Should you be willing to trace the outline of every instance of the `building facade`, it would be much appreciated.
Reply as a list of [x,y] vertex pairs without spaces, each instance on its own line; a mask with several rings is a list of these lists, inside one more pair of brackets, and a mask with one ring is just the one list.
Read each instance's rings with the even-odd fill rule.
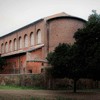
[[2,72],[3,74],[7,74],[24,73],[40,73],[42,72],[44,67],[48,65],[47,64],[46,57],[49,52],[54,50],[55,47],[60,43],[72,43],[76,40],[73,39],[74,32],[75,33],[78,29],[83,27],[86,21],[82,19],[77,17],[71,16],[65,13],[60,13],[58,14],[40,19],[32,23],[17,30],[5,35],[1,37],[0,38],[0,49],[1,57],[5,58],[7,62],[7,64]]

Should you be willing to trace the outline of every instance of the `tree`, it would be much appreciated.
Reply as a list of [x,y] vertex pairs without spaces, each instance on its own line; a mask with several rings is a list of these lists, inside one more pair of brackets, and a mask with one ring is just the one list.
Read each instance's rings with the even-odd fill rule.
[[75,34],[74,37],[76,41],[76,43],[75,43],[77,46],[79,51],[80,59],[83,59],[83,63],[84,63],[87,70],[86,69],[87,75],[87,77],[90,78],[97,80],[100,80],[100,76],[99,78],[100,74],[100,14],[97,14],[95,10],[93,10],[93,14],[90,15],[88,20],[86,24],[83,29],[79,29]]
[[74,81],[74,92],[76,92],[76,84],[78,79],[83,78],[89,78],[97,80],[100,80],[100,47],[100,15],[95,12],[97,11],[93,11],[93,14],[90,15],[88,20],[84,26],[84,28],[80,29],[75,33],[74,37],[76,41],[73,45],[65,44],[59,44],[59,46],[55,48],[54,52],[53,52],[49,54],[48,53],[49,57],[47,56],[48,63],[52,65],[51,71],[51,75],[56,78],[61,78],[65,77],[72,78]]
[[48,63],[52,66],[51,70],[52,74],[51,72],[53,78],[62,78],[66,77],[67,69],[66,71],[67,67],[66,69],[67,65],[67,64],[69,57],[68,56],[70,48],[70,45],[63,43],[64,44],[60,44],[55,48],[54,52],[50,52],[47,56]]
[[68,69],[68,76],[66,77],[73,79],[74,83],[74,88],[73,92],[75,93],[77,88],[76,85],[77,87],[77,81],[81,78],[87,77],[86,76],[85,72],[86,74],[86,67],[83,66],[85,66],[83,57],[81,56],[78,48],[76,44],[73,44],[70,48],[69,56],[69,60],[67,65],[68,67],[67,71]]
[[[81,62],[78,54],[77,45],[73,44],[75,45],[71,45],[63,43],[64,44],[60,44],[55,48],[54,52],[50,52],[47,57],[48,63],[52,65],[51,66],[53,67],[49,68],[49,72],[53,78],[63,78],[65,77],[70,78],[74,80],[74,92],[76,92],[76,84],[79,79],[79,78],[84,77],[81,75],[85,75],[82,73],[84,72],[82,66],[82,62]],[[80,61],[80,65],[79,63]]]

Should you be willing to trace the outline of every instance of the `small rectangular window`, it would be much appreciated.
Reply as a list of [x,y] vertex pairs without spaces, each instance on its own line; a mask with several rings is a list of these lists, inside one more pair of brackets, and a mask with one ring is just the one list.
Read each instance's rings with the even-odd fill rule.
[[31,72],[32,74],[32,70],[28,70],[30,74]]

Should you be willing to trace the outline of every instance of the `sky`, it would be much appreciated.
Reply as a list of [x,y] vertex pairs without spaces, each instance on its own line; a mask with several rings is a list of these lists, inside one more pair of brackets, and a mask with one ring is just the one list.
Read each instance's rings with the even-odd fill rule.
[[84,19],[87,20],[89,15],[91,14],[93,9],[97,11],[98,14],[100,14],[100,0],[0,0],[0,36],[2,36],[11,32],[22,27],[35,21],[42,18],[55,14],[59,13],[64,12],[70,15],[79,17]]

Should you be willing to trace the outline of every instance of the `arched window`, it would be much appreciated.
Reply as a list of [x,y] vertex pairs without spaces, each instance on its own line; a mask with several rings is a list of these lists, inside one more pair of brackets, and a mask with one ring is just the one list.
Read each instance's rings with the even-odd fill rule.
[[41,32],[40,28],[37,32],[37,44],[40,44],[41,42]]
[[5,52],[8,52],[8,43],[6,41],[5,46]]
[[12,41],[10,39],[9,46],[9,51],[12,51]]
[[4,53],[4,46],[2,42],[1,49],[1,53]]
[[30,45],[34,45],[34,36],[33,31],[30,35]]
[[19,49],[22,48],[22,39],[23,38],[19,37]]
[[24,47],[28,47],[28,36],[26,34],[24,37]]
[[14,50],[17,50],[17,41],[15,37],[14,42]]

